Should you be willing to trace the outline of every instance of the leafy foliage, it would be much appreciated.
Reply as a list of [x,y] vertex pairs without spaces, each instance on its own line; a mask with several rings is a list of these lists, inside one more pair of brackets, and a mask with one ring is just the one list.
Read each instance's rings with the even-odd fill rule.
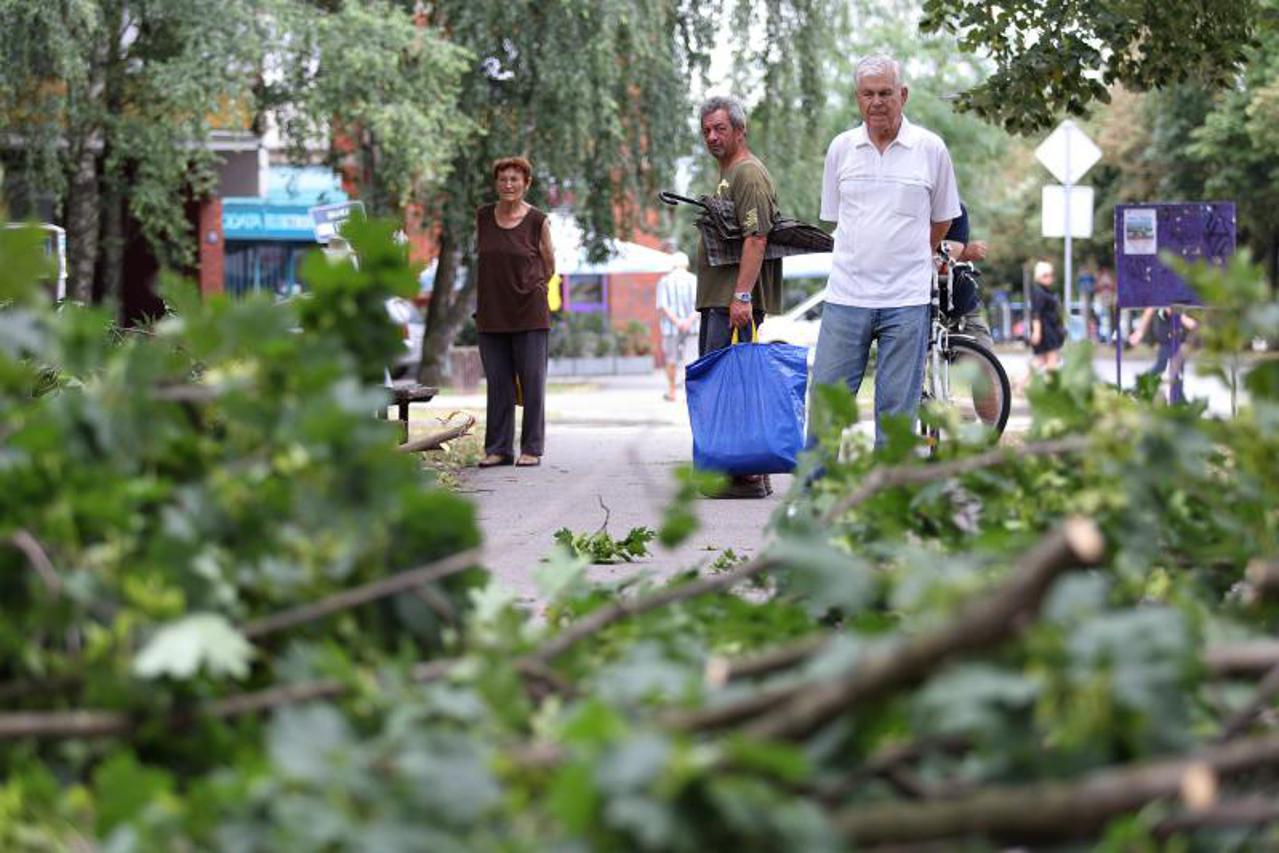
[[476,276],[468,274],[476,208],[494,199],[490,166],[499,157],[527,154],[535,169],[529,201],[540,206],[570,206],[583,228],[584,242],[597,258],[606,254],[605,239],[646,223],[643,213],[659,189],[669,185],[677,161],[693,144],[688,86],[692,74],[706,67],[715,24],[715,5],[683,0],[568,0],[551,4],[529,0],[499,3],[448,0],[431,4],[432,23],[447,32],[450,42],[477,58],[463,76],[453,107],[483,130],[452,158],[449,183],[435,187],[426,200],[426,214],[439,222],[440,261],[429,306],[419,381],[439,384],[446,349],[472,308]]
[[388,1],[323,3],[294,0],[227,0],[213,16],[203,4],[190,1],[141,4],[115,0],[77,0],[63,5],[0,1],[0,29],[8,35],[0,55],[0,130],[24,143],[11,153],[7,192],[22,202],[16,214],[32,217],[45,200],[66,212],[55,217],[67,227],[72,296],[85,303],[92,301],[95,270],[106,283],[107,297],[119,298],[125,212],[135,220],[161,264],[186,269],[194,259],[197,244],[185,206],[209,194],[216,187],[219,157],[210,138],[215,134],[253,138],[273,122],[295,159],[308,163],[319,148],[332,164],[349,156],[375,212],[388,213],[418,195],[424,184],[446,179],[449,159],[475,128],[451,103],[469,55],[432,28],[416,27],[411,11]]
[[[29,331],[0,352],[0,538],[0,688],[12,713],[0,714],[0,845],[8,849],[368,849],[839,850],[861,845],[931,843],[954,849],[1089,840],[1147,849],[1172,835],[1192,849],[1273,845],[1273,827],[1212,827],[1236,805],[1275,800],[1273,695],[1240,717],[1279,653],[1247,665],[1222,663],[1272,634],[1278,611],[1264,568],[1279,563],[1278,401],[1267,365],[1242,364],[1245,398],[1235,419],[1214,420],[1195,407],[1151,405],[1096,382],[1087,350],[1070,350],[1065,368],[1032,385],[1033,423],[1024,443],[996,451],[948,441],[927,461],[906,444],[877,453],[837,439],[852,401],[826,394],[818,459],[827,475],[790,498],[774,522],[778,543],[765,554],[657,583],[644,575],[593,583],[584,560],[559,551],[539,573],[546,605],[541,619],[521,610],[514,593],[464,572],[419,585],[416,590],[263,633],[271,616],[474,546],[478,538],[471,507],[432,486],[374,417],[375,389],[360,381],[349,341],[322,317],[304,334],[290,305],[188,301],[146,335],[116,335],[93,310],[50,311],[0,258],[1,323]],[[1230,310],[1208,316],[1221,347],[1251,331],[1276,332],[1276,304],[1255,298],[1260,272],[1243,264],[1188,275]],[[383,288],[399,274],[382,275],[347,276],[350,288]],[[1087,547],[1062,532],[1096,528],[1101,538]],[[1197,810],[1179,805],[1187,778],[1196,781]],[[316,312],[373,302],[317,299]],[[1057,438],[1076,442],[1067,455],[1042,449]]]
[[572,554],[586,559],[593,564],[605,564],[623,560],[631,563],[635,558],[648,556],[648,543],[657,538],[657,533],[648,527],[633,527],[622,540],[615,540],[604,528],[592,533],[575,533],[565,526],[555,532],[553,540]]
[[1092,101],[1109,102],[1111,86],[1119,84],[1138,91],[1192,81],[1211,90],[1230,87],[1262,20],[1260,0],[1224,0],[1210,4],[1190,3],[1155,4],[1108,0],[1047,4],[1026,0],[1001,4],[998,8],[973,0],[958,3],[926,0],[921,28],[926,32],[943,31],[956,34],[963,50],[987,52],[997,67],[989,78],[963,95],[960,104],[1016,133],[1048,128],[1060,114],[1084,115]]

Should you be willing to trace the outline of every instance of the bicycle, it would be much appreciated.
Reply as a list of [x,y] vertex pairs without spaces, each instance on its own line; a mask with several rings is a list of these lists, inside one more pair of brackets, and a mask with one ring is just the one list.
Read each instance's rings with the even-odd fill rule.
[[1011,408],[1011,386],[1007,373],[997,357],[974,337],[962,331],[963,316],[976,305],[978,272],[971,263],[953,262],[941,252],[934,268],[930,306],[930,333],[926,355],[921,409],[939,417],[921,419],[920,432],[934,447],[941,437],[939,424],[956,420],[961,424],[985,424],[995,442],[1003,433]]

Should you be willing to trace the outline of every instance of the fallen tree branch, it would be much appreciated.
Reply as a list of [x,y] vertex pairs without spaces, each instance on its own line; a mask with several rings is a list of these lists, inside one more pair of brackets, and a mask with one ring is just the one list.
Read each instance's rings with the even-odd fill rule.
[[[171,728],[182,728],[201,718],[226,719],[274,710],[286,706],[315,700],[335,698],[348,692],[350,685],[335,679],[321,679],[313,681],[293,683],[233,695],[176,711],[167,717],[165,724]],[[0,741],[35,737],[62,738],[114,736],[129,734],[140,721],[125,712],[94,710],[77,710],[61,712],[25,712],[0,714]],[[453,658],[418,663],[410,670],[410,680],[419,684],[437,680],[447,675],[458,663]],[[537,674],[544,684],[547,680],[544,676]],[[532,678],[536,674],[528,672],[527,677]]]
[[836,813],[834,821],[843,835],[860,846],[980,837],[997,839],[1002,843],[1032,843],[1081,837],[1095,832],[1115,817],[1141,808],[1153,801],[1179,794],[1188,774],[1208,772],[1215,777],[1229,777],[1261,767],[1279,765],[1279,734],[1236,741],[1231,744],[1210,748],[1189,756],[1098,771],[1079,781],[983,788],[959,799],[853,806]]
[[974,456],[941,463],[921,466],[909,465],[877,468],[868,475],[857,489],[833,505],[822,517],[823,523],[829,523],[886,489],[900,486],[925,484],[942,480],[1027,457],[1059,455],[1083,450],[1091,445],[1087,436],[1070,436],[1060,439],[1026,444],[1019,447],[999,447]]
[[1272,704],[1279,693],[1279,664],[1271,668],[1257,687],[1253,696],[1247,704],[1230,717],[1224,725],[1218,739],[1219,743],[1229,741],[1243,733],[1251,726],[1256,717]]
[[[717,687],[737,680],[768,675],[803,663],[826,647],[833,635],[825,632],[803,637],[791,643],[739,658],[712,657],[707,664],[707,682]],[[1273,667],[1279,667],[1279,640],[1256,640],[1210,647],[1204,653],[1204,665],[1211,678],[1253,677],[1267,674]]]
[[30,680],[16,680],[0,684],[0,703],[11,703],[26,699],[33,696],[59,692],[81,686],[84,679],[79,674],[58,676],[38,681]]
[[[43,546],[37,538],[25,529],[17,529],[9,536],[9,543],[24,555],[48,591],[55,597],[63,597],[66,592],[66,587]],[[94,600],[86,602],[77,601],[93,615],[104,621],[110,622],[115,617],[115,608],[108,603]]]
[[[868,701],[916,681],[956,655],[997,644],[1016,633],[1036,610],[1057,576],[1068,568],[1096,561],[1102,554],[1101,534],[1091,522],[1075,518],[1045,536],[1021,560],[1009,579],[993,592],[981,594],[952,621],[935,630],[897,643],[886,651],[862,659],[850,670],[837,676],[766,688],[737,700],[690,711],[668,712],[662,719],[671,726],[689,731],[711,730],[752,720],[746,731],[758,737],[784,738],[805,736],[853,704]],[[793,661],[819,641],[810,637],[765,663],[770,666],[780,661]],[[712,676],[724,679],[722,664]]]
[[686,711],[665,711],[660,718],[663,725],[683,731],[710,731],[732,726],[757,717],[783,704],[794,696],[799,688],[809,686],[811,682],[804,682],[799,685],[791,684],[767,687],[743,698]]
[[42,545],[30,532],[24,529],[17,529],[10,535],[9,542],[26,556],[29,563],[43,582],[45,586],[55,597],[63,595],[64,587],[62,581]]
[[[466,414],[461,423],[441,429],[397,445],[398,450],[406,452],[421,452],[438,449],[448,442],[467,434],[477,421],[473,415]],[[446,423],[451,420],[455,412],[445,419]]]
[[[532,659],[548,663],[578,642],[623,619],[708,593],[721,591],[776,567],[778,562],[766,556],[760,556],[722,574],[701,578],[683,586],[668,588],[629,601],[621,600],[610,606],[602,608],[573,623],[531,655]],[[1085,449],[1090,443],[1085,436],[1074,436],[1062,439],[1026,445],[1015,450],[1001,448],[961,460],[922,467],[904,466],[876,469],[858,490],[823,515],[823,521],[828,522],[868,499],[882,489],[896,486],[930,482],[1032,455],[1052,455]]]
[[1010,577],[998,588],[977,598],[950,622],[934,630],[903,640],[885,652],[862,659],[847,673],[799,687],[788,700],[747,726],[748,733],[763,738],[797,738],[807,736],[853,705],[877,699],[901,687],[916,683],[943,663],[959,655],[997,645],[1017,634],[1035,616],[1041,603],[1058,576],[1068,569],[1096,562],[1102,555],[1104,546],[1100,532],[1091,521],[1073,517],[1048,534],[1022,558]]
[[93,710],[74,710],[54,712],[21,712],[0,714],[0,740],[10,740],[34,737],[85,737],[115,734],[128,730],[132,724],[129,716],[121,712]]
[[707,665],[707,679],[714,687],[737,680],[768,675],[805,662],[826,647],[832,638],[830,634],[822,633],[807,636],[793,642],[751,655],[738,658],[712,658]]
[[1254,591],[1256,596],[1263,599],[1270,599],[1279,598],[1279,561],[1258,559],[1251,560],[1245,570],[1245,580]]
[[253,621],[241,627],[241,631],[247,638],[256,639],[302,624],[315,621],[337,612],[359,606],[389,596],[410,591],[417,587],[458,573],[479,563],[480,551],[474,548],[421,567],[393,574],[388,577],[337,593],[320,600]]
[[1225,801],[1204,809],[1187,811],[1164,818],[1154,826],[1152,833],[1156,838],[1162,840],[1182,832],[1237,827],[1259,827],[1279,822],[1279,803],[1268,797],[1250,797],[1245,799]]
[[[969,751],[973,744],[967,736],[960,735],[931,736],[917,741],[889,745],[877,751],[866,759],[865,763],[842,776],[799,788],[801,794],[812,796],[831,807],[841,804],[846,797],[863,787],[868,780],[878,776],[886,779],[901,791],[898,781],[900,771],[931,755],[937,754],[959,756]],[[947,790],[953,797],[963,793],[965,789],[956,788]],[[936,795],[938,791],[935,785],[924,789],[927,794]]]
[[777,561],[764,554],[725,572],[703,577],[683,585],[663,588],[655,592],[632,599],[620,599],[613,604],[594,611],[571,624],[526,658],[546,665],[579,642],[626,618],[643,614],[676,602],[727,589],[777,566]]
[[1215,678],[1254,677],[1268,672],[1279,664],[1279,640],[1255,640],[1209,648],[1205,653],[1204,663],[1210,675]]

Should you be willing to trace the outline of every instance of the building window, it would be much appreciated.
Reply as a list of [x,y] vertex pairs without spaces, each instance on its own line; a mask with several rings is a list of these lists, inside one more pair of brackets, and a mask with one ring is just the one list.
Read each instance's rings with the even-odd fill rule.
[[607,312],[607,285],[604,275],[574,275],[565,277],[563,281],[564,293],[564,304],[567,310],[574,312]]
[[224,288],[226,293],[237,298],[256,292],[269,292],[280,298],[289,296],[300,287],[297,274],[302,259],[306,252],[313,249],[311,245],[280,242],[237,242],[227,242],[224,266]]

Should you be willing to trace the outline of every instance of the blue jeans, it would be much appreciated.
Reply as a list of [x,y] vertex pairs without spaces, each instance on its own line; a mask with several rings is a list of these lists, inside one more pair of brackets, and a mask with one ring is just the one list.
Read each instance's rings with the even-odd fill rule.
[[[811,385],[845,383],[855,397],[859,389],[867,366],[871,342],[878,340],[875,392],[876,446],[881,446],[885,440],[881,422],[885,415],[915,416],[921,396],[924,362],[930,323],[930,307],[926,305],[891,308],[864,308],[828,303],[824,306],[811,376]],[[815,442],[810,421],[809,444]]]
[[[700,310],[701,318],[699,332],[699,357],[716,350],[729,346],[732,342],[733,329],[729,321],[729,308],[705,308]],[[748,342],[753,340],[751,327],[744,327],[738,330],[738,342]],[[756,329],[764,322],[765,313],[755,308],[752,312]]]

